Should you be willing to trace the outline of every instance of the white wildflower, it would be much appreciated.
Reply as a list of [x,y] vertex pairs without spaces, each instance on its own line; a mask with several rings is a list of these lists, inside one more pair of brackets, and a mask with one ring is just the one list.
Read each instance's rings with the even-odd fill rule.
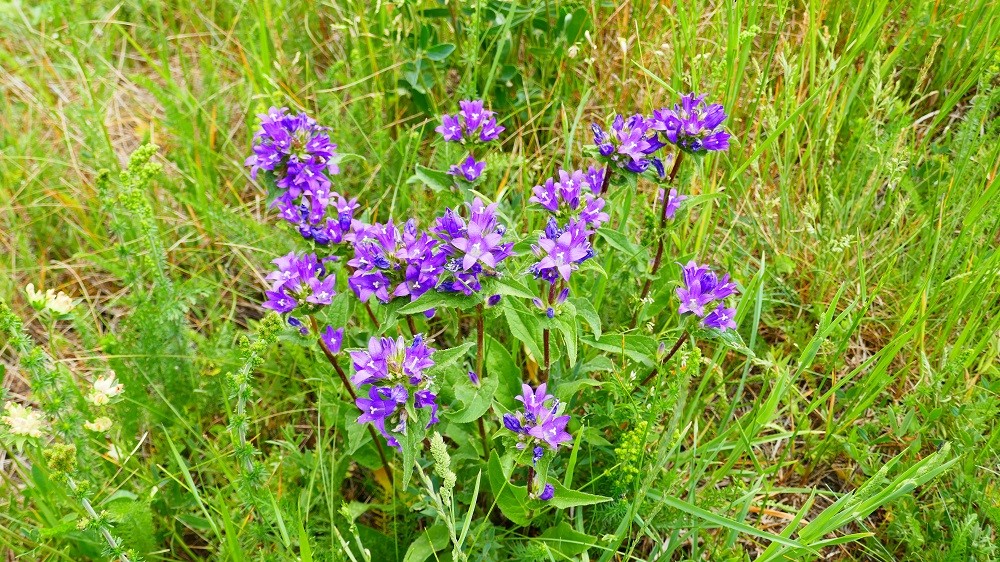
[[46,292],[47,308],[53,312],[64,315],[69,313],[74,308],[75,304],[73,300],[62,291],[57,294],[51,289]]
[[29,408],[13,402],[7,402],[5,405],[5,413],[0,420],[9,426],[12,434],[30,437],[42,437],[45,424],[44,419],[41,413],[33,408]]
[[94,391],[87,397],[91,402],[97,406],[108,404],[111,399],[119,395],[123,390],[123,385],[117,381],[116,375],[112,370],[108,375],[98,378],[94,383]]
[[570,46],[567,51],[567,56],[572,59],[576,58],[578,55],[580,50],[578,45],[574,44],[574,45]]
[[37,310],[43,310],[46,306],[47,300],[45,294],[41,291],[36,291],[33,284],[30,283],[24,288],[30,305]]
[[102,416],[97,418],[90,422],[85,422],[84,427],[91,431],[104,433],[110,430],[112,426],[112,421],[110,418]]

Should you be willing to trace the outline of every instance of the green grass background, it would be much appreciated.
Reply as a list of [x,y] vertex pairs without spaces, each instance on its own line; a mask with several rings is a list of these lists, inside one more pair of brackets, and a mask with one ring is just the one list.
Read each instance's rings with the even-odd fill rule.
[[[258,112],[273,104],[306,110],[331,127],[342,152],[353,154],[337,184],[382,217],[431,214],[437,203],[408,182],[417,163],[443,164],[452,156],[430,146],[436,114],[452,110],[458,99],[481,96],[508,120],[504,154],[491,156],[490,197],[504,197],[514,209],[527,209],[527,191],[560,165],[579,164],[591,122],[614,112],[651,111],[694,89],[726,105],[735,144],[727,154],[705,159],[687,179],[686,190],[707,200],[679,233],[685,254],[703,256],[756,286],[744,299],[742,333],[762,360],[705,378],[677,421],[677,431],[718,447],[691,453],[673,467],[690,504],[778,534],[799,514],[806,520],[873,476],[881,486],[950,442],[948,471],[830,534],[870,533],[847,545],[827,544],[822,553],[835,559],[992,560],[1000,558],[1000,432],[995,431],[1000,410],[1000,182],[1000,7],[990,0],[869,2],[522,2],[456,3],[189,1],[84,2],[0,1],[0,294],[27,320],[34,318],[21,289],[30,282],[85,299],[85,308],[60,336],[31,321],[28,329],[83,381],[106,359],[158,391],[130,401],[132,429],[148,429],[137,455],[99,495],[142,489],[158,534],[147,546],[149,559],[238,558],[221,529],[242,525],[232,490],[219,372],[234,366],[233,338],[257,317],[266,262],[293,247],[294,239],[275,227],[263,187],[251,181],[243,166]],[[315,484],[349,469],[297,369],[308,369],[304,358],[289,354],[264,366],[254,413],[269,455],[303,495],[282,503],[291,539],[318,519],[332,527],[341,491]],[[20,492],[24,477],[7,464],[0,499],[0,549],[32,559],[72,559],[56,530],[64,520],[44,499]],[[743,546],[752,557],[768,547],[730,525],[677,514],[674,525],[644,525],[632,535],[634,558],[670,537],[689,540],[688,546],[664,556],[738,560]],[[101,193],[96,170],[117,167],[143,142],[156,142],[165,171],[144,194],[153,202],[153,218],[139,221]],[[141,244],[152,223],[167,258],[159,270],[177,286],[144,307],[134,306],[145,269],[127,265],[150,250]],[[4,389],[14,398],[27,394],[26,377],[4,347]],[[108,222],[115,215],[133,231],[123,245]],[[607,302],[600,312],[613,319],[617,313]],[[457,47],[440,61],[442,43]],[[183,319],[172,332],[164,318]],[[899,454],[887,474],[878,470]]]

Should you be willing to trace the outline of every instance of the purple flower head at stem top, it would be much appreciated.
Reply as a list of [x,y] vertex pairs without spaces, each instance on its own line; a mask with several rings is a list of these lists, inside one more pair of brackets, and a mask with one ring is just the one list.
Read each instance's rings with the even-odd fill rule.
[[355,373],[350,382],[359,388],[369,383],[368,398],[358,397],[356,404],[363,414],[357,419],[358,423],[372,423],[386,439],[388,445],[399,448],[400,444],[394,435],[405,434],[408,420],[407,405],[411,403],[413,409],[431,408],[430,420],[425,428],[438,422],[436,395],[432,390],[433,380],[424,372],[435,364],[431,357],[434,350],[424,343],[422,336],[417,335],[409,346],[402,337],[395,339],[374,337],[370,339],[368,349],[349,352]]
[[244,164],[251,168],[251,176],[256,179],[261,170],[267,172],[273,179],[280,192],[272,204],[283,218],[294,225],[301,235],[321,245],[342,242],[349,230],[357,204],[355,200],[348,200],[332,190],[330,177],[339,173],[336,145],[331,142],[326,129],[305,114],[289,115],[286,108],[272,108],[265,114],[258,115],[262,123],[254,138],[253,153]]
[[603,186],[604,170],[591,166],[586,172],[579,170],[571,172],[559,169],[558,178],[548,178],[544,183],[533,188],[530,200],[557,216],[577,218],[595,229],[608,220],[608,215],[603,210],[606,202],[599,195]]
[[272,261],[278,269],[268,274],[264,279],[270,283],[270,290],[265,292],[267,299],[262,306],[283,314],[291,312],[299,306],[311,311],[323,305],[329,305],[336,294],[335,288],[336,282],[335,275],[327,272],[324,262],[332,259],[320,261],[315,254],[297,254],[293,252]]
[[728,149],[731,135],[723,129],[722,124],[727,117],[724,108],[721,104],[706,104],[704,95],[689,94],[682,96],[681,104],[675,104],[673,109],[665,108],[654,111],[652,119],[652,128],[661,132],[664,138],[681,149],[691,153],[703,153],[709,151],[722,151]]
[[412,301],[437,286],[439,276],[443,273],[446,255],[438,249],[438,243],[425,232],[419,231],[414,220],[409,219],[401,232],[391,221],[386,224],[375,224],[359,229],[355,236],[354,256],[347,264],[356,269],[347,283],[364,303],[373,296],[383,303],[388,303],[393,297],[409,296]]
[[[680,208],[682,202],[688,198],[684,195],[679,195],[676,189],[671,188],[669,191],[665,212],[666,219],[673,219]],[[657,194],[656,203],[658,209],[663,200],[665,189],[660,189]]]
[[443,137],[446,142],[460,142],[464,139],[486,143],[497,140],[505,128],[497,123],[494,112],[484,108],[483,100],[464,100],[459,102],[460,110],[456,115],[442,115],[442,124],[435,129]]
[[570,415],[561,415],[562,405],[555,397],[547,393],[547,384],[543,383],[534,390],[526,384],[522,384],[522,395],[515,398],[524,404],[523,411],[505,414],[503,418],[504,426],[517,435],[519,449],[531,448],[533,461],[537,463],[546,449],[556,451],[561,444],[571,441],[573,437],[565,430],[570,419]]
[[442,252],[447,256],[445,267],[451,278],[440,285],[443,290],[455,291],[470,295],[481,290],[480,276],[495,276],[500,263],[512,255],[513,242],[502,242],[507,228],[497,222],[496,204],[485,205],[483,201],[477,197],[469,207],[470,216],[468,222],[449,208],[436,222],[436,226],[432,229],[441,241]]
[[590,230],[586,229],[586,223],[571,219],[565,228],[560,229],[554,218],[550,218],[548,225],[539,239],[537,246],[532,246],[533,251],[540,260],[530,267],[530,271],[535,277],[554,283],[559,279],[568,281],[572,272],[578,268],[579,264],[593,257],[594,253],[589,241]]
[[471,153],[461,164],[456,165],[452,165],[448,172],[451,175],[461,177],[470,182],[476,181],[481,175],[485,169],[486,161],[477,161]]
[[594,142],[601,157],[621,168],[637,174],[643,172],[653,165],[661,177],[664,175],[662,160],[653,156],[664,144],[659,140],[656,130],[652,129],[653,122],[642,115],[636,114],[626,118],[619,114],[613,120],[609,131],[605,131],[602,127],[595,123],[591,125],[594,136]]
[[550,483],[546,483],[543,488],[542,492],[539,494],[538,499],[544,501],[548,501],[554,498],[555,492],[554,486]]
[[716,301],[722,301],[737,292],[735,283],[730,282],[728,273],[719,277],[705,265],[698,265],[695,261],[691,261],[682,267],[683,286],[676,289],[676,295],[680,301],[679,314],[692,313],[699,317],[704,317],[703,325],[723,331],[736,327],[733,318],[734,310],[727,308],[720,303],[719,308],[706,316],[705,307]]

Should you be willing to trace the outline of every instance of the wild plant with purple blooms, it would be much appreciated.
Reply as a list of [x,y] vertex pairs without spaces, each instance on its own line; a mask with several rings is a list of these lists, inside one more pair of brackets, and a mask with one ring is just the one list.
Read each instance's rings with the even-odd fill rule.
[[371,423],[382,435],[390,446],[401,448],[397,437],[406,433],[407,423],[418,409],[431,408],[429,421],[424,429],[438,422],[436,396],[433,391],[433,380],[424,372],[435,364],[431,356],[435,349],[426,346],[421,335],[417,335],[408,347],[402,336],[397,339],[374,337],[369,340],[368,350],[349,351],[355,373],[350,382],[360,391],[362,386],[369,385],[367,397],[359,396],[356,400],[356,405],[362,413],[356,421],[361,424]]
[[443,138],[447,142],[491,142],[497,140],[505,128],[497,123],[494,112],[484,108],[483,100],[464,100],[459,102],[460,110],[456,115],[442,114],[442,124],[435,129]]
[[[572,441],[572,436],[565,430],[571,417],[563,414],[563,406],[559,400],[547,392],[547,383],[543,383],[533,390],[526,384],[522,384],[522,395],[515,398],[523,404],[523,411],[503,414],[503,426],[516,435],[516,448],[520,450],[530,450],[532,455],[532,465],[537,466],[547,451],[556,452],[560,445]],[[537,497],[545,502],[554,496],[554,488],[546,483]],[[529,482],[529,490],[537,487],[535,482]]]
[[696,96],[694,93],[682,96],[681,104],[675,104],[673,109],[665,108],[654,111],[651,121],[652,130],[660,131],[665,139],[682,150],[692,153],[703,153],[709,151],[722,151],[728,149],[731,135],[722,128],[722,123],[728,117],[722,104],[706,104],[704,95]]
[[355,269],[347,283],[361,301],[366,302],[373,296],[383,303],[388,303],[393,297],[409,296],[412,301],[437,286],[439,277],[444,269],[446,255],[437,249],[438,241],[417,229],[415,221],[411,219],[404,224],[402,232],[393,223],[368,225],[357,229],[354,247],[354,256],[347,264]]
[[481,276],[495,276],[500,263],[512,255],[513,243],[502,241],[506,232],[506,227],[498,223],[495,203],[486,206],[478,196],[469,206],[470,217],[468,221],[449,208],[438,218],[432,230],[442,242],[442,252],[448,257],[443,269],[450,273],[450,278],[440,285],[440,289],[459,292],[470,295],[481,290]]
[[564,228],[560,228],[554,218],[550,218],[546,227],[539,239],[538,244],[532,246],[532,250],[540,260],[531,266],[529,270],[534,276],[554,284],[560,279],[568,281],[572,272],[578,269],[579,265],[594,256],[594,252],[589,241],[590,231],[582,220],[571,219]]
[[272,203],[281,217],[293,225],[302,236],[321,245],[334,244],[350,239],[351,222],[358,207],[356,200],[349,200],[331,189],[331,176],[339,173],[336,145],[331,142],[326,129],[305,114],[289,115],[286,108],[272,108],[265,114],[258,115],[262,123],[254,138],[253,153],[244,164],[251,168],[251,176],[256,179],[260,171],[265,171],[273,180],[279,192]]
[[[666,206],[663,212],[664,216],[668,219],[673,219],[680,208],[682,202],[687,199],[687,195],[679,195],[676,189],[671,188],[667,196]],[[659,189],[657,194],[656,203],[657,206],[662,205],[665,189]]]
[[626,118],[619,114],[613,120],[609,131],[605,131],[602,127],[595,123],[591,125],[594,136],[594,142],[601,157],[608,162],[636,174],[646,171],[652,165],[660,176],[664,176],[664,167],[662,161],[653,155],[665,145],[659,138],[656,131],[652,128],[653,122],[639,113]]
[[[336,294],[335,288],[336,279],[334,274],[328,272],[324,264],[336,258],[318,259],[314,253],[300,254],[293,252],[272,261],[278,269],[268,274],[264,279],[270,283],[270,290],[265,292],[267,299],[263,306],[282,314],[289,313],[300,307],[309,313],[324,305],[329,305]],[[301,328],[301,323],[292,323]]]
[[559,169],[557,181],[555,177],[548,178],[543,184],[534,186],[530,202],[536,203],[557,217],[566,220],[577,217],[588,226],[595,229],[608,220],[608,214],[603,211],[605,200],[599,195],[603,185],[605,170],[591,166],[587,172],[580,170],[569,172]]
[[707,265],[700,265],[692,260],[682,267],[683,286],[676,289],[676,294],[680,302],[678,312],[682,314],[691,313],[703,319],[702,325],[722,331],[736,327],[733,318],[735,309],[727,308],[721,302],[716,310],[706,316],[705,307],[713,302],[722,301],[737,292],[736,284],[729,280],[729,275],[725,274],[720,278]]

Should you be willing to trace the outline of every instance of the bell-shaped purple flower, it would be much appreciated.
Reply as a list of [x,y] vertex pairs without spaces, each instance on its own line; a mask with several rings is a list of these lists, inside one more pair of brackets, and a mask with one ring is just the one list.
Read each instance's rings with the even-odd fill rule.
[[727,117],[724,108],[721,104],[706,104],[704,95],[689,94],[682,96],[681,104],[675,104],[673,109],[664,108],[653,112],[651,120],[653,129],[660,131],[669,142],[688,152],[695,153],[728,150],[730,134],[722,128],[722,123]]

